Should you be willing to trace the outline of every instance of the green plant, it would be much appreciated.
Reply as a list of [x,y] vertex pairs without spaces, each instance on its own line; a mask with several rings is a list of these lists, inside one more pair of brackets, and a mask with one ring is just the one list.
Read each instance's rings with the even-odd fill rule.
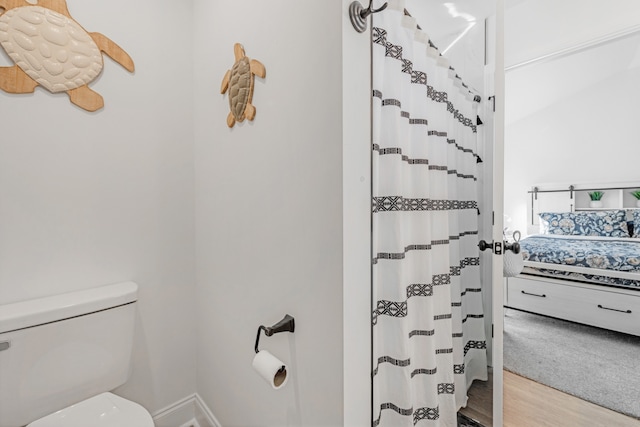
[[640,200],[640,190],[635,190],[637,191],[632,191],[631,193],[636,199]]
[[604,192],[598,191],[593,191],[595,192],[590,192],[588,193],[591,200],[593,201],[597,201],[601,200],[604,195]]

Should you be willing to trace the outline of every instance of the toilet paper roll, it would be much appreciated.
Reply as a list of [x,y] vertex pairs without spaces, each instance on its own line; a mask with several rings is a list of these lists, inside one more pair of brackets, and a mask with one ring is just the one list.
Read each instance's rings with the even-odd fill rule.
[[288,380],[288,370],[286,365],[266,350],[260,350],[254,357],[252,365],[261,377],[271,385],[273,389],[278,389],[284,386]]

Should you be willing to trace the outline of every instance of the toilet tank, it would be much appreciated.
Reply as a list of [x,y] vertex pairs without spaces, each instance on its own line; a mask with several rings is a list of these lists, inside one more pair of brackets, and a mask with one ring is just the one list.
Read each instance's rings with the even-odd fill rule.
[[90,289],[0,306],[0,427],[18,427],[68,406],[105,391],[109,391],[126,382],[129,376],[135,321],[135,303],[137,299],[137,283],[125,282]]

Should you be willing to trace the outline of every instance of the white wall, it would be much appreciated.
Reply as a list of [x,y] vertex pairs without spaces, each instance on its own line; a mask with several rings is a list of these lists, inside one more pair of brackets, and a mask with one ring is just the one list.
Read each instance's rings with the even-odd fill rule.
[[637,78],[640,65],[640,34],[549,61],[517,68],[507,73],[505,176],[505,213],[512,218],[511,228],[527,232],[527,192],[534,185],[549,183],[581,184],[586,183],[616,183],[636,181],[638,177],[636,160],[640,155],[635,117],[640,96],[640,84]]
[[596,39],[640,25],[638,18],[640,14],[640,3],[636,0],[606,0],[505,0],[505,66],[508,67],[589,41]]
[[[139,327],[135,346],[133,378],[119,392],[154,411],[195,392],[194,278],[192,81],[192,10],[191,3],[142,0],[133,5],[125,0],[68,0],[68,6],[73,17],[88,30],[101,32],[122,46],[133,58],[137,69],[132,75],[106,56],[104,73],[90,86],[105,97],[105,109],[92,114],[71,105],[66,94],[53,95],[41,88],[28,95],[0,94],[0,304],[130,280],[139,283]],[[11,65],[4,53],[0,58],[0,65]]]
[[[341,2],[247,0],[231,2],[195,0],[195,116],[198,354],[198,392],[223,426],[341,426],[343,411],[342,276],[342,97]],[[253,100],[257,110],[255,120],[227,129],[228,98],[219,93],[221,79],[234,62],[233,44],[242,42],[248,56],[259,60],[266,66],[266,79],[257,78]],[[291,379],[283,389],[274,392],[252,369],[253,347],[258,325],[272,325],[287,313],[296,318],[296,331],[261,338],[260,345],[290,365]]]
[[347,12],[352,0],[342,0],[342,56],[343,78],[342,88],[343,108],[343,160],[343,300],[348,304],[343,304],[344,414],[342,427],[360,427],[370,424],[371,420],[371,250],[371,116],[371,45],[370,31],[359,33],[354,29]]

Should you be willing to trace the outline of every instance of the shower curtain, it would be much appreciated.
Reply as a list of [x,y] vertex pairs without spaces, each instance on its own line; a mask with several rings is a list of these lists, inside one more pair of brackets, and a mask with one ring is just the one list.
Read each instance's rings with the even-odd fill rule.
[[477,105],[472,95],[434,47],[430,47],[427,35],[416,28],[415,20],[405,15],[403,1],[391,0],[386,11],[373,15],[372,41],[373,81],[372,230],[373,258],[372,276],[373,296],[372,318],[373,342],[373,426],[456,426],[456,412],[467,402],[467,390],[474,379],[487,380],[487,361],[479,266],[477,185],[476,116]]

